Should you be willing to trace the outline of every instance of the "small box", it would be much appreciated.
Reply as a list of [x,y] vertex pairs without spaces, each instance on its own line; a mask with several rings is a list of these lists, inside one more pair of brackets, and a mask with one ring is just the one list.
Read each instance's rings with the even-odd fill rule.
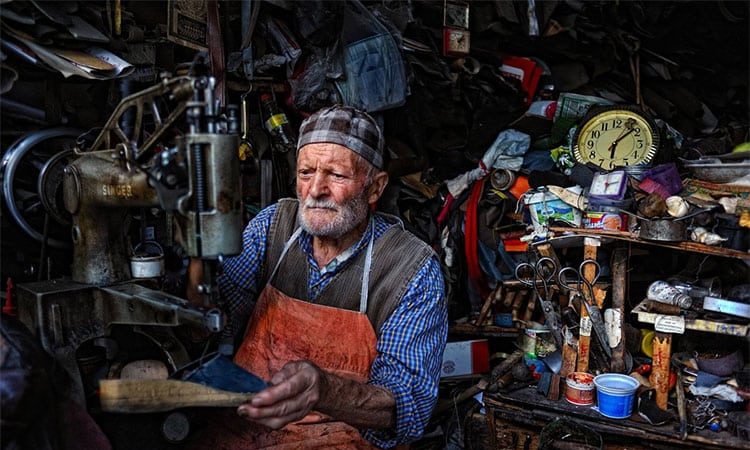
[[441,378],[485,373],[489,371],[489,351],[488,342],[485,338],[479,340],[475,340],[452,342],[447,343],[444,353],[441,368]]
[[[546,226],[552,221],[562,221],[574,227],[580,227],[582,219],[582,212],[578,209],[565,203],[558,197],[550,192],[545,191],[533,193],[525,199],[526,206],[528,205],[532,223],[535,227],[542,226]],[[581,194],[581,188],[578,186],[566,189],[576,194]]]

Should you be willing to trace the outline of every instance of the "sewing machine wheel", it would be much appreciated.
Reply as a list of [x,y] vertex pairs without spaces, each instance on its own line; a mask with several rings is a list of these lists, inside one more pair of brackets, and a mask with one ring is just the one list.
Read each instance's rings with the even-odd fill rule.
[[41,169],[37,185],[37,191],[43,206],[52,219],[60,225],[68,229],[72,224],[72,219],[70,214],[65,210],[63,198],[63,181],[64,169],[72,160],[74,156],[73,149],[62,151],[49,159]]
[[27,134],[15,142],[5,151],[2,161],[2,181],[3,199],[14,222],[29,236],[39,242],[43,242],[45,213],[49,213],[50,218],[59,226],[49,226],[47,245],[56,248],[71,248],[69,230],[70,220],[62,207],[62,171],[73,151],[63,149],[72,144],[81,131],[68,128],[51,128]]

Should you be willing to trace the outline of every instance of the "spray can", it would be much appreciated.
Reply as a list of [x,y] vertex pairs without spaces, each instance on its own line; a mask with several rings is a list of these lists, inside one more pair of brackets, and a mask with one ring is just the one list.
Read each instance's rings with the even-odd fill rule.
[[647,293],[647,297],[651,300],[653,300],[668,304],[676,305],[681,308],[686,309],[690,307],[692,303],[691,297],[683,293],[681,290],[665,281],[660,280],[652,283],[649,287]]

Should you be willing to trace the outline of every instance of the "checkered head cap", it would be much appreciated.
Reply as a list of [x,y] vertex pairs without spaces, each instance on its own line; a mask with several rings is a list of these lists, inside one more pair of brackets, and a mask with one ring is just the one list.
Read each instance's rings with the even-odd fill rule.
[[361,156],[379,170],[383,170],[383,163],[384,141],[382,133],[375,120],[367,113],[348,106],[336,105],[321,109],[303,121],[300,128],[299,139],[297,145],[297,152],[305,145],[315,143],[333,143],[345,146]]

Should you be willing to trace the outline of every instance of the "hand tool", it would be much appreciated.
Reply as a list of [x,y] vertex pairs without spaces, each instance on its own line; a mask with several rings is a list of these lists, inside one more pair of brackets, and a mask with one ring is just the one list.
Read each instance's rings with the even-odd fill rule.
[[[598,280],[601,270],[601,266],[594,260],[588,259],[581,262],[578,269],[571,267],[565,267],[560,270],[557,275],[557,283],[560,288],[566,290],[570,290],[568,283],[567,274],[572,273],[577,279],[575,282],[576,285],[575,294],[582,297],[582,302],[591,320],[593,329],[602,348],[609,358],[611,357],[612,351],[607,338],[606,330],[600,310],[593,302],[595,297],[594,286]],[[595,274],[591,282],[583,275],[585,266],[591,264],[595,269]],[[584,285],[588,291],[593,303],[586,300],[582,290]]]
[[[551,284],[559,268],[552,258],[547,257],[543,257],[538,259],[535,264],[527,263],[522,263],[516,266],[515,273],[516,278],[524,284],[531,287],[542,308],[545,318],[546,324],[550,329],[553,337],[557,345],[558,349],[562,348],[563,339],[562,341],[561,321],[560,314],[555,308],[551,300]],[[542,288],[542,294],[536,284],[541,280]],[[523,276],[530,273],[531,277]]]

